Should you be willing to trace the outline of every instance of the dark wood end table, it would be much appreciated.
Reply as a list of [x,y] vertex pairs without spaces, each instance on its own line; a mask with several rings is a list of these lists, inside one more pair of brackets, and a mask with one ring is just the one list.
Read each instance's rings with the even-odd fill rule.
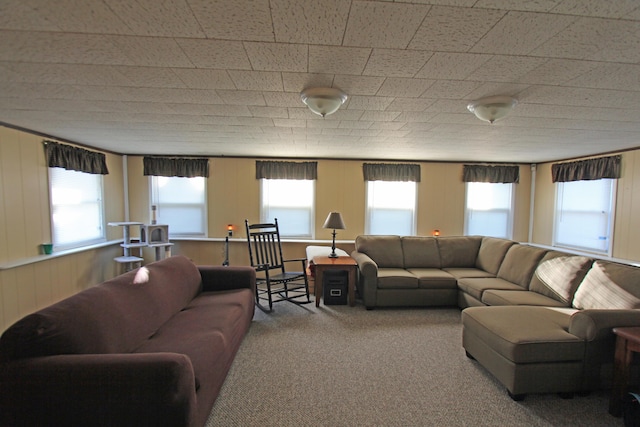
[[326,256],[313,257],[313,261],[315,268],[315,281],[314,288],[315,304],[317,308],[320,303],[320,299],[322,295],[323,277],[324,271],[329,270],[344,270],[348,271],[348,297],[350,306],[355,306],[355,288],[357,265],[355,260],[349,256],[342,256],[335,258],[333,258]]
[[622,402],[627,389],[629,378],[629,370],[633,357],[633,353],[640,353],[640,327],[620,327],[612,329],[617,338],[614,359],[613,381],[609,407],[609,413],[614,416],[618,417],[622,416]]

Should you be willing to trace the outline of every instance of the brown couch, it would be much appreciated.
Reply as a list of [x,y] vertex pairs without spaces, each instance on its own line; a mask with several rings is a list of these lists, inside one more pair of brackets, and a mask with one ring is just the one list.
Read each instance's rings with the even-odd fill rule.
[[88,289],[25,317],[6,330],[0,339],[0,426],[62,426],[79,425],[132,426],[203,426],[254,314],[255,271],[247,267],[196,266],[185,257],[175,256],[148,265],[148,280],[138,274],[141,283],[134,283],[138,269]]
[[640,326],[640,268],[536,247],[508,240],[477,236],[427,237],[373,236],[357,236],[353,255],[358,263],[360,271],[358,289],[366,308],[393,306],[457,306],[462,308],[463,346],[468,356],[475,359],[501,382],[516,400],[529,393],[586,391],[607,386],[611,379],[614,343],[613,327]]

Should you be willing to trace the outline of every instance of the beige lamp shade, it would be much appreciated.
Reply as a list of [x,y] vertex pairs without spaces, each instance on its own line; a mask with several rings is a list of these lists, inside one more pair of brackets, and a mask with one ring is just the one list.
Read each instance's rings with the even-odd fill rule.
[[328,229],[346,229],[345,225],[341,215],[339,212],[330,212],[326,219],[325,224],[324,222],[323,228]]

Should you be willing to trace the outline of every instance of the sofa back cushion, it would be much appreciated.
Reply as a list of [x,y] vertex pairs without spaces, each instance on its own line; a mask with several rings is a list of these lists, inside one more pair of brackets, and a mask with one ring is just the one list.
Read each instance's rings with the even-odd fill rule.
[[479,249],[482,239],[480,236],[452,236],[450,237],[438,237],[437,239],[440,256],[441,268],[475,268]]
[[637,285],[640,281],[640,268],[604,261],[595,261],[575,293],[573,301],[573,307],[581,309],[640,309],[640,291]]
[[401,237],[404,260],[404,264],[405,268],[440,268],[440,255],[436,238],[426,236],[422,237],[412,236]]
[[361,235],[356,237],[355,246],[355,250],[367,255],[381,268],[387,268],[391,267],[398,268],[404,268],[402,245],[400,236]]
[[517,244],[509,248],[498,271],[497,277],[508,281],[518,285],[523,288],[528,289],[533,273],[546,251],[542,249],[527,245]]
[[593,261],[591,258],[580,256],[575,256],[556,251],[548,251],[541,260],[532,277],[529,287],[530,290],[554,299],[568,306],[570,305],[577,287],[583,280]]
[[478,253],[476,261],[476,267],[489,273],[496,275],[500,267],[509,248],[515,244],[515,241],[491,237],[483,237]]
[[95,354],[131,352],[145,340],[155,333],[158,328],[183,308],[200,292],[201,280],[197,267],[185,257],[175,256],[148,265],[149,279],[143,283],[133,283],[138,270],[134,270],[98,285],[87,289],[55,304],[27,316],[10,327],[0,339],[0,359],[4,360],[60,354]]

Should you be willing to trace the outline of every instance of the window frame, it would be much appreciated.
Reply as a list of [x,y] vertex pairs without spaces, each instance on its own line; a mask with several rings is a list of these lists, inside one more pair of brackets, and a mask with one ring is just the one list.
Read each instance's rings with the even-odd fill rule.
[[[286,224],[283,233],[283,224],[279,222],[279,227],[280,235],[282,239],[315,239],[315,220],[316,198],[316,179],[310,179],[299,180],[295,179],[278,179],[260,178],[260,221],[263,223],[273,223],[275,218],[269,214],[265,208],[268,204],[265,200],[265,185],[269,184],[268,181],[303,181],[308,183],[311,187],[309,190],[311,194],[310,197],[311,203],[310,207],[300,206],[308,210],[309,230],[309,234],[288,234],[286,230]],[[286,207],[278,207],[278,209],[286,209]],[[279,217],[280,222],[283,219]]]
[[[372,216],[370,200],[371,186],[375,186],[377,182],[406,184],[414,186],[414,196],[410,229],[410,234],[402,234],[404,235],[413,236],[417,235],[418,200],[418,186],[419,182],[415,181],[375,181],[365,181],[365,234],[370,235],[374,235],[372,231]],[[375,234],[377,235],[394,234],[392,233],[384,233],[382,234]]]
[[[515,183],[505,183],[471,182],[465,182],[465,200],[464,223],[464,235],[469,235],[470,221],[471,213],[477,210],[470,210],[468,205],[469,199],[469,186],[474,184],[503,185],[510,185],[510,206],[508,212],[508,218],[506,226],[507,230],[507,237],[495,236],[490,236],[493,237],[502,238],[511,240],[513,239],[514,229],[514,222],[516,187]],[[490,209],[487,211],[504,211],[504,209]],[[484,233],[481,235],[489,235]]]
[[[193,177],[181,177],[173,176],[169,177],[149,175],[149,188],[150,192],[149,199],[151,206],[156,206],[156,214],[159,220],[158,223],[168,225],[169,238],[192,237],[204,237],[208,236],[208,189],[207,178],[199,176]],[[158,180],[161,179],[197,179],[195,178],[203,180],[203,199],[202,203],[176,203],[170,204],[164,203],[165,207],[168,205],[173,207],[186,206],[199,207],[202,214],[202,231],[182,233],[172,232],[171,224],[167,224],[160,219],[162,209],[161,205],[158,201],[159,196],[158,193],[159,189]]]
[[[48,181],[50,224],[51,240],[54,250],[58,251],[78,248],[106,242],[107,238],[106,225],[105,202],[104,179],[104,175],[100,174],[95,174],[56,167],[48,167]],[[79,240],[67,243],[61,243],[56,238],[56,228],[54,216],[57,210],[54,200],[54,173],[66,173],[83,174],[78,176],[83,176],[87,178],[95,179],[98,189],[98,202],[97,200],[99,218],[98,221],[101,232],[99,237],[89,239]],[[69,180],[72,182],[77,180]],[[87,203],[82,204],[87,206]]]
[[[554,206],[552,240],[552,246],[562,248],[600,255],[603,256],[612,257],[616,209],[618,179],[609,178],[602,178],[610,181],[610,190],[609,211],[607,229],[608,235],[606,239],[608,241],[606,250],[602,251],[597,249],[578,245],[573,245],[558,241],[557,237],[559,224],[559,198],[562,191],[564,191],[564,185],[570,183],[579,181],[555,182]],[[586,180],[583,182],[599,181],[601,180]]]

